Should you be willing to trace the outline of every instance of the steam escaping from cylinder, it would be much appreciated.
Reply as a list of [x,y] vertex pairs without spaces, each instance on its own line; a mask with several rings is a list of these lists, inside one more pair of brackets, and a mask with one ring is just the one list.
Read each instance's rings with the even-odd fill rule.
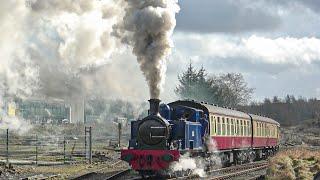
[[159,99],[161,89],[164,82],[166,69],[166,58],[170,53],[173,46],[171,38],[176,23],[175,14],[179,12],[178,0],[123,0],[123,4],[126,6],[122,22],[115,25],[114,28],[114,35],[121,38],[123,43],[133,46],[133,53],[137,56],[137,60],[149,86],[150,95],[152,99]]

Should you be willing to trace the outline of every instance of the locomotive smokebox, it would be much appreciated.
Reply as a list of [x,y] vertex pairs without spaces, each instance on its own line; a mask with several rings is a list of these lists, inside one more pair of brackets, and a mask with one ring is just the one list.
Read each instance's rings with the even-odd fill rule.
[[156,99],[152,99],[148,100],[150,104],[149,115],[158,115],[159,113],[159,105],[161,101],[162,100]]

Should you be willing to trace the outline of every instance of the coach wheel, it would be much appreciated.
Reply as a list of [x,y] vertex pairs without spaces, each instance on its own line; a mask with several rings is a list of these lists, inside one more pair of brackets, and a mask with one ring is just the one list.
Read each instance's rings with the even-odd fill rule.
[[253,162],[256,158],[256,156],[254,152],[252,151],[250,152],[249,153],[249,162]]

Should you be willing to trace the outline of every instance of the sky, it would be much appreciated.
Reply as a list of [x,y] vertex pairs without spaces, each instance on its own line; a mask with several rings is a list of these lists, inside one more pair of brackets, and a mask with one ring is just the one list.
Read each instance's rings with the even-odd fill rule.
[[[115,28],[124,21],[123,14],[125,10],[119,0],[92,1],[33,0],[26,4],[25,0],[0,1],[0,22],[3,31],[0,35],[0,97],[2,88],[10,94],[25,97],[32,96],[62,98],[76,98],[93,94],[100,97],[126,99],[136,101],[147,101],[150,97],[147,83],[131,46],[125,43],[126,38],[120,39],[115,34]],[[164,102],[168,102],[179,99],[173,91],[179,82],[177,76],[185,70],[191,61],[197,69],[203,66],[209,74],[232,73],[242,73],[250,88],[254,88],[253,101],[261,101],[266,97],[293,95],[298,96],[320,98],[320,86],[318,78],[320,74],[320,40],[319,36],[320,22],[320,1],[310,0],[179,0],[180,11],[176,16],[176,27],[172,36],[173,46],[170,54],[167,58],[167,66],[165,82],[160,97]]]
[[203,65],[207,70],[209,74],[215,74],[231,72],[236,73],[242,73],[249,86],[254,89],[253,100],[260,101],[267,97],[279,96],[283,97],[287,94],[306,97],[320,97],[320,41],[319,37],[320,21],[320,1],[306,0],[261,0],[257,1],[243,0],[236,1],[228,0],[179,0],[181,10],[177,16],[177,25],[173,35],[174,47],[168,61],[167,76],[162,98],[167,100],[177,98],[174,93],[174,88],[177,83],[177,75],[185,70],[190,60],[198,69]]

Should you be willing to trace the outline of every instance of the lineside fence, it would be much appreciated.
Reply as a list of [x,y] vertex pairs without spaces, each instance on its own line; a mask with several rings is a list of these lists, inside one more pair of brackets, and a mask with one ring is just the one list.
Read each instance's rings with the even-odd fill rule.
[[106,150],[109,145],[110,141],[110,137],[100,137],[92,138],[92,127],[85,127],[83,135],[77,136],[63,136],[41,135],[34,134],[30,135],[18,135],[10,131],[10,129],[4,130],[0,130],[0,163],[4,163],[38,165],[56,165],[61,164],[84,163],[92,163],[92,158],[96,152],[102,152]]

